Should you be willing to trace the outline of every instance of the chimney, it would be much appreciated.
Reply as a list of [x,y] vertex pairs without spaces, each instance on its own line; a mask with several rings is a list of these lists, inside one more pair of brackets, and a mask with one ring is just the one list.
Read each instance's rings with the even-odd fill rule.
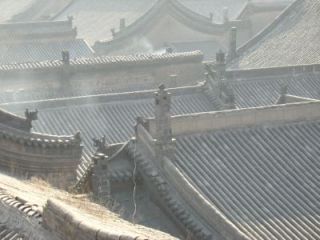
[[236,27],[232,27],[230,33],[229,42],[229,46],[227,60],[229,61],[235,58],[237,54],[236,55],[237,45],[237,29]]
[[222,12],[223,16],[223,22],[224,24],[228,22],[229,22],[229,9],[226,7],[224,7]]
[[155,93],[155,112],[156,132],[156,136],[157,142],[162,145],[166,145],[171,143],[172,141],[171,117],[170,115],[171,95],[165,89],[164,83],[159,86],[159,90]]
[[70,63],[70,56],[69,51],[62,51],[62,62],[67,65],[71,64]]
[[120,31],[124,29],[126,27],[125,18],[121,18],[120,21]]

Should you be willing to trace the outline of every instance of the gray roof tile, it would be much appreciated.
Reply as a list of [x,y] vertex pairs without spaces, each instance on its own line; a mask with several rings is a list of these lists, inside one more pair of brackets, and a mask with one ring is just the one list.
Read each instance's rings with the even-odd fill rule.
[[[80,39],[75,39],[73,40],[66,40],[48,41],[44,42],[40,41],[32,41],[9,43],[0,43],[0,64],[16,63],[20,63],[40,61],[51,61],[56,60],[61,58],[61,51],[68,50],[71,58],[93,57],[93,51],[87,44],[84,40]],[[28,68],[28,65],[22,63],[21,68]]]
[[210,13],[213,13],[213,22],[218,23],[222,23],[223,21],[222,16],[223,18],[223,10],[224,8],[228,8],[229,19],[235,19],[239,13],[242,8],[244,7],[247,2],[247,0],[236,0],[238,1],[230,0],[178,0],[178,1],[190,10],[203,16],[208,17],[209,17]]
[[[131,25],[144,15],[158,2],[164,2],[164,0],[121,0],[117,1],[109,0],[79,0],[81,1],[76,1],[59,14],[55,19],[60,21],[70,15],[74,16],[74,22],[79,31],[79,36],[87,40],[91,44],[98,40],[101,41],[107,41],[112,39],[112,35],[110,29],[114,27],[117,32],[119,30],[120,18],[125,18],[127,26]],[[194,0],[172,0],[176,1],[188,10],[202,17],[205,17],[209,19],[209,13],[214,12],[213,18],[214,22],[221,22],[222,10],[225,6],[229,7],[231,18],[235,17],[237,12],[239,12],[245,3],[245,0],[238,0],[235,2],[231,0],[201,0],[201,2]]]
[[240,56],[229,64],[230,69],[239,69],[262,68],[296,65],[320,63],[320,46],[318,42],[320,35],[319,18],[320,2],[317,0],[297,0],[286,9],[273,23],[242,47],[238,49],[238,55]]
[[126,25],[130,25],[147,12],[157,0],[116,0],[118,1],[110,0],[81,0],[79,1],[75,1],[60,14],[56,19],[61,20],[71,15],[74,17],[74,25],[78,27],[79,37],[86,39],[91,44],[98,40],[103,40],[110,39],[112,36],[110,30],[112,28],[118,29],[120,18],[126,18]]
[[286,75],[263,77],[248,78],[232,82],[232,86],[234,91],[236,104],[237,107],[242,108],[262,106],[275,104],[279,97],[280,93],[281,84],[288,84],[288,94],[302,97],[318,99],[320,98],[320,73],[304,73],[302,74],[298,74],[294,76]]
[[36,2],[36,0],[21,0],[17,1],[5,0],[1,0],[0,3],[1,14],[0,18],[0,22],[4,22],[9,21],[16,15],[28,9],[32,4]]
[[[41,107],[41,102],[22,103],[17,106],[21,109],[17,111],[16,104],[3,106],[8,110],[18,112],[22,109],[26,108],[33,109],[37,108],[39,111],[38,116],[40,120],[33,122],[33,130],[50,134],[59,135],[64,135],[76,132],[79,130],[81,131],[81,137],[84,143],[84,155],[87,160],[94,149],[92,145],[92,138],[97,137],[106,136],[106,140],[108,144],[124,142],[130,139],[134,134],[134,126],[136,121],[136,117],[152,117],[154,110],[154,100],[151,94],[149,97],[139,97],[132,99],[121,98],[117,100],[106,100],[98,102],[94,102],[95,97],[84,97],[81,99],[86,99],[86,103],[73,105],[68,99],[52,100],[50,106]],[[215,107],[209,98],[203,93],[190,93],[174,95],[172,99],[172,113],[176,115],[198,112],[214,111]]]
[[177,141],[176,165],[198,190],[240,231],[250,239],[320,239],[320,204],[318,200],[320,196],[319,173],[320,169],[319,160],[320,121],[312,121],[280,125],[262,126],[251,128],[233,129],[176,137]]

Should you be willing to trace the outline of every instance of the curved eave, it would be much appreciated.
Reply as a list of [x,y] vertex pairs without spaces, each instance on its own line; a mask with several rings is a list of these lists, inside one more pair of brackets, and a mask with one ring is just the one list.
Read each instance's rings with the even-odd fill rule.
[[40,133],[33,133],[27,132],[9,127],[2,124],[0,124],[0,138],[5,139],[9,141],[15,142],[22,145],[26,144],[29,146],[52,147],[63,147],[67,148],[72,147],[80,147],[81,140],[78,134],[66,136],[59,136]]
[[152,28],[153,24],[164,15],[169,15],[175,18],[176,20],[194,30],[205,34],[216,35],[222,34],[226,32],[226,30],[230,28],[230,26],[234,26],[238,27],[245,23],[236,20],[234,21],[230,21],[224,24],[214,23],[211,22],[210,19],[192,11],[187,8],[182,4],[175,0],[159,0],[149,11],[135,22],[119,32],[117,32],[112,40],[99,41],[94,44],[94,48],[98,48],[103,45],[105,47],[110,49],[118,45],[122,45],[124,43],[128,40],[132,40],[132,37],[141,36],[145,33]]

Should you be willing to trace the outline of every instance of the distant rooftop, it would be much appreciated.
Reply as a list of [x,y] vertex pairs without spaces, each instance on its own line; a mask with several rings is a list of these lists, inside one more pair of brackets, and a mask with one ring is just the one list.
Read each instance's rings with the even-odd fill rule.
[[172,1],[176,2],[189,11],[193,13],[209,20],[210,13],[212,12],[213,22],[218,23],[222,22],[222,14],[224,7],[229,8],[230,18],[234,19],[246,2],[246,0],[239,0],[235,1],[229,0],[200,0],[200,2],[195,0],[122,0],[118,1],[108,0],[94,0],[92,1],[85,0],[75,1],[62,11],[55,19],[60,20],[64,19],[68,16],[73,16],[75,24],[78,28],[79,32],[79,36],[87,40],[91,44],[98,40],[104,41],[112,39],[111,29],[113,28],[118,32],[120,19],[124,17],[127,27],[134,23],[143,16],[157,3],[167,1]]
[[255,37],[237,50],[238,57],[233,60],[229,65],[229,69],[239,69],[262,68],[307,64],[313,64],[320,63],[320,45],[317,43],[320,35],[319,19],[320,3],[318,0],[295,0],[279,17]]

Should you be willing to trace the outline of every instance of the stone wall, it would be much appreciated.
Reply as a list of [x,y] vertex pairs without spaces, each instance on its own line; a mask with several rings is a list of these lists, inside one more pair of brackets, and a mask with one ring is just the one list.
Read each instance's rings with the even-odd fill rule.
[[48,200],[43,212],[43,223],[44,227],[56,233],[61,239],[68,240],[75,240],[73,239],[82,240],[144,240],[148,240],[135,235],[130,236],[112,233],[109,232],[96,226],[80,216],[80,214],[72,211],[71,209],[58,201]]
[[[320,118],[320,101],[313,101],[309,102],[304,102],[281,105],[244,109],[230,110],[215,112],[211,112],[177,116],[173,116],[171,120],[172,132],[174,136],[184,134],[188,134],[230,128],[248,127],[258,125],[272,123],[279,123],[299,121],[306,121],[318,119]],[[156,132],[156,128],[154,119],[149,119],[149,130],[152,136],[155,136]]]

